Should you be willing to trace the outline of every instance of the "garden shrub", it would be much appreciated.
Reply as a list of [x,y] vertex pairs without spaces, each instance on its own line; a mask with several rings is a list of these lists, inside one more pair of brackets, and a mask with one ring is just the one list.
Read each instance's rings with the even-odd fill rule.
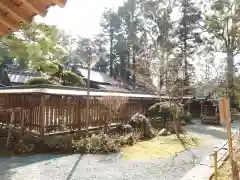
[[19,140],[15,145],[13,149],[13,152],[19,155],[24,154],[28,154],[32,152],[33,152],[34,146],[35,145],[31,144],[28,145],[23,142],[25,141]]
[[36,77],[29,79],[26,83],[26,85],[37,85],[42,84],[53,85],[55,84],[51,81],[43,77]]
[[187,112],[184,113],[179,116],[180,121],[181,120],[183,120],[187,123],[191,123],[190,122],[192,118],[192,117],[191,113]]
[[137,128],[142,130],[143,132],[143,137],[148,138],[153,138],[155,135],[155,133],[151,124],[148,118],[143,115],[139,113],[136,113],[136,114],[132,116],[130,121],[129,123],[133,128]]
[[62,85],[71,86],[86,87],[86,84],[82,78],[73,72],[71,71],[63,71],[62,80],[62,82],[63,80]]
[[97,134],[92,134],[90,137],[82,138],[74,143],[74,149],[76,152],[83,153],[94,153],[92,154],[101,153],[108,153],[119,152],[120,150],[122,140],[118,138],[112,138],[106,134],[105,135],[102,131],[100,134],[96,135]]
[[130,145],[131,146],[136,143],[139,139],[139,136],[140,134],[136,132],[134,133],[129,133],[125,135],[119,136],[121,135],[109,135],[105,134],[103,131],[98,134],[92,134],[91,136],[87,137],[83,137],[78,140],[75,140],[73,144],[73,148],[74,152],[83,153],[101,154],[114,153],[119,152],[121,147],[126,145]]

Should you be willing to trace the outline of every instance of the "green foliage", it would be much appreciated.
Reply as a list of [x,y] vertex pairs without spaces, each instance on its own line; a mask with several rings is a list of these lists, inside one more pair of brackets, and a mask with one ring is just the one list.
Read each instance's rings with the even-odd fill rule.
[[33,145],[27,145],[21,140],[19,140],[15,145],[13,149],[13,152],[19,155],[32,153],[34,148]]
[[182,120],[183,120],[187,123],[189,123],[191,121],[192,117],[191,113],[187,112],[186,113],[180,114],[179,119]]
[[43,84],[50,85],[54,85],[54,82],[51,81],[44,77],[34,77],[36,78],[29,79],[26,83],[26,85],[38,85]]
[[75,145],[74,149],[78,152],[83,153],[108,153],[119,152],[120,150],[122,140],[119,137],[114,139],[115,138],[111,138],[107,135],[103,133],[97,134],[99,135],[94,134],[89,137],[85,138],[82,138],[74,143]]
[[[233,15],[234,9],[234,1],[216,0],[211,2],[211,11],[207,11],[206,13],[205,24],[205,30],[207,30],[208,34],[208,41],[213,40],[211,41],[216,41],[216,40],[221,44],[218,44],[218,49],[216,50],[219,50],[223,52],[228,52],[229,50],[234,52],[239,50],[239,31],[237,25],[239,23],[239,19],[235,16],[239,16],[237,14],[238,9],[236,9],[236,11]],[[217,45],[215,42],[215,46]]]
[[49,61],[49,60],[47,61],[39,67],[39,71],[40,71],[44,74],[49,77],[47,81],[54,82],[54,84],[60,84],[66,86],[72,86],[85,87],[86,85],[82,78],[73,72],[65,70],[64,69],[63,65],[58,61]]
[[28,67],[30,69],[37,69],[48,60],[52,59],[56,59],[61,60],[66,56],[66,52],[59,42],[58,35],[58,29],[54,26],[50,26],[43,23],[33,23],[29,25],[23,25],[19,31],[3,38],[2,43],[6,46],[9,56],[16,58],[16,61],[27,61]]
[[[38,72],[39,71],[46,74],[50,76],[56,76],[56,74],[57,74],[61,71],[62,71],[63,68],[61,64],[59,64],[61,63],[57,61],[53,61],[47,60],[48,61],[44,61],[46,62],[42,64],[39,66]],[[59,76],[58,77],[59,79]]]
[[86,85],[86,84],[82,78],[76,74],[70,71],[63,71],[62,80],[62,85],[71,86],[85,87]]
[[165,101],[166,102],[162,102],[156,103],[150,107],[149,108],[148,110],[151,111],[160,113],[157,115],[164,117],[175,117],[173,118],[178,119],[181,111],[181,107],[176,103],[175,102]]

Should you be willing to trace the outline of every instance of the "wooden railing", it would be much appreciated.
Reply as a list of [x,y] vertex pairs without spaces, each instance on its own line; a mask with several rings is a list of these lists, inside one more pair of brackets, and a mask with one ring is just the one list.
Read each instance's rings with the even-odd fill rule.
[[[86,125],[87,123],[89,128],[103,126],[105,122],[111,119],[111,123],[124,123],[128,121],[132,115],[138,112],[145,114],[148,108],[157,101],[158,101],[160,97],[156,95],[132,93],[91,90],[89,99],[90,103],[90,109],[89,111],[90,121],[86,123],[87,110],[86,108],[87,94],[86,89],[81,89],[69,87],[47,86],[40,86],[19,87],[7,88],[0,88],[0,107],[7,109],[19,107],[23,108],[20,112],[16,112],[14,123],[15,128],[20,128],[23,121],[24,123],[24,129],[31,132],[42,135],[50,133],[58,133],[59,131],[63,131],[62,126],[63,125],[72,131],[76,131],[86,129]],[[101,100],[105,97],[112,97],[119,98],[126,97],[127,101],[122,105],[118,113],[113,116],[115,118],[109,117],[109,111]],[[0,113],[0,123],[4,124],[10,121],[10,113]],[[167,98],[163,96],[162,99]],[[189,96],[184,98],[190,98]]]

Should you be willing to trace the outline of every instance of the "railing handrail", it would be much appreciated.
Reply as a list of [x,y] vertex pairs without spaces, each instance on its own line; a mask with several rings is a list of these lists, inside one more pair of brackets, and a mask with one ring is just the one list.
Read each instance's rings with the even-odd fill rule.
[[[222,149],[228,144],[228,140],[226,140],[224,144],[216,150],[218,152]],[[231,136],[232,139],[239,131],[240,133],[240,128],[238,128]]]

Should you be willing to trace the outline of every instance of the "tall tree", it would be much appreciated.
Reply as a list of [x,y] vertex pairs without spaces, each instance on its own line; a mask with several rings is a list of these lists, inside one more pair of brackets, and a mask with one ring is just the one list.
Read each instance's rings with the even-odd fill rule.
[[180,0],[179,5],[181,11],[181,15],[179,21],[179,26],[177,30],[177,40],[175,49],[176,51],[175,55],[180,61],[182,68],[184,72],[183,82],[182,86],[189,86],[191,81],[195,75],[194,72],[194,67],[192,63],[190,62],[194,60],[194,56],[202,42],[202,40],[200,36],[200,32],[197,32],[198,28],[199,29],[198,25],[201,19],[201,12],[196,3],[191,0]]
[[137,0],[129,0],[125,2],[123,6],[119,7],[118,12],[123,24],[122,27],[122,33],[125,34],[126,40],[126,44],[128,48],[128,50],[127,63],[125,68],[130,69],[126,72],[128,72],[128,76],[131,75],[131,83],[133,87],[133,89],[135,89],[136,73],[136,57],[139,53],[140,47],[140,29],[141,25],[140,10],[139,1]]
[[111,9],[105,9],[104,13],[103,13],[100,25],[101,25],[103,33],[105,34],[107,41],[108,39],[109,48],[106,49],[109,49],[109,60],[110,68],[109,66],[110,76],[113,76],[114,70],[114,60],[115,58],[114,47],[116,43],[117,39],[118,33],[121,27],[121,21],[118,16],[116,12],[115,12]]
[[227,54],[226,62],[227,66],[227,78],[229,95],[233,101],[234,95],[234,89],[233,85],[234,75],[234,56],[239,53],[239,44],[240,40],[239,27],[238,25],[240,21],[239,17],[238,19],[239,12],[236,5],[236,1],[230,0],[213,0],[215,1],[207,2],[206,3],[208,6],[209,2],[211,7],[207,6],[208,7],[205,18],[205,25],[204,29],[207,31],[207,38],[215,42],[215,44],[219,52],[222,52]]
[[110,63],[109,63],[108,59],[110,56],[107,50],[107,40],[104,35],[105,34],[100,34],[94,37],[94,39],[93,43],[95,44],[97,52],[96,57],[97,55],[98,60],[95,65],[94,68],[102,72],[106,73],[108,72],[108,68]]
[[107,73],[109,64],[109,60],[108,62],[107,59],[109,56],[109,55],[106,48],[106,44],[107,40],[105,38],[103,34],[99,34],[91,39],[89,38],[83,38],[79,37],[77,43],[77,48],[74,53],[79,57],[80,61],[81,62],[77,65],[86,66],[87,66],[87,62],[90,54],[86,53],[89,50],[87,49],[91,49],[93,57],[91,68],[94,69]]
[[171,18],[172,13],[175,6],[175,0],[166,1],[156,0],[158,1],[152,0],[144,0],[140,2],[141,12],[143,17],[142,30],[146,32],[149,38],[149,48],[152,52],[151,53],[151,58],[155,61],[154,63],[157,70],[156,70],[155,76],[157,76],[159,80],[159,86],[160,92],[165,85],[165,89],[169,89],[166,87],[170,84],[167,81],[168,77],[173,71],[169,69],[168,63],[169,59],[173,53],[174,43],[173,44],[174,30],[174,22]]

